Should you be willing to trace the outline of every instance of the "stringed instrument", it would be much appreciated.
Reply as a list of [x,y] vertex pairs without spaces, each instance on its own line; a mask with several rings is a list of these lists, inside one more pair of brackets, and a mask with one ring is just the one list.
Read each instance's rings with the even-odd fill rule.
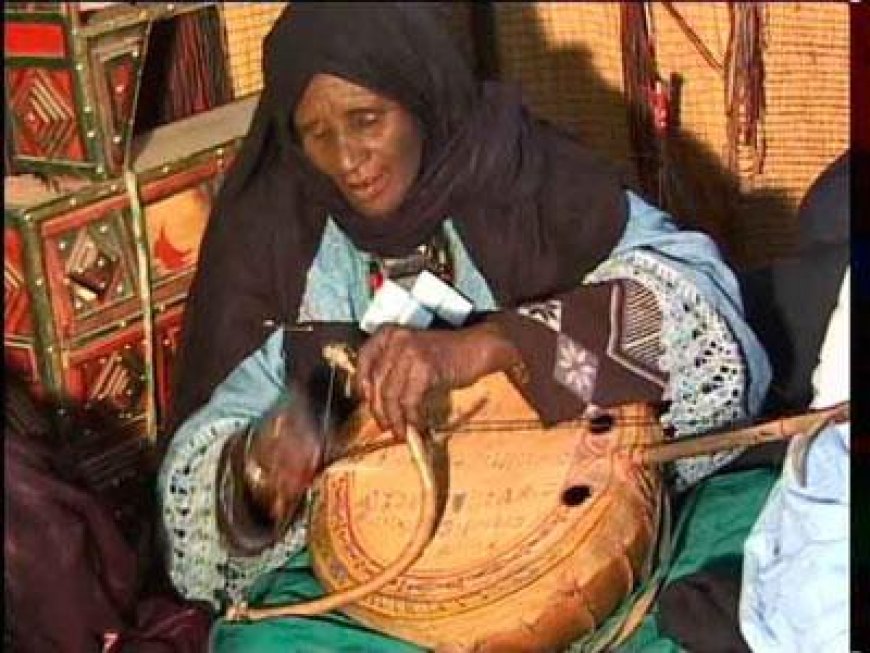
[[[230,619],[251,620],[290,615],[313,615],[338,608],[374,629],[431,649],[465,651],[555,651],[594,629],[652,572],[664,498],[659,462],[778,437],[757,429],[667,444],[653,407],[629,404],[601,415],[543,428],[533,410],[505,375],[498,373],[445,395],[430,411],[430,438],[409,429],[407,443],[381,431],[363,406],[340,433],[344,455],[322,472],[314,484],[309,539],[314,572],[329,594],[323,598],[299,605],[259,608],[237,605],[227,614]],[[832,419],[833,412],[791,426],[818,428]],[[341,351],[330,350],[332,361],[349,366]]]

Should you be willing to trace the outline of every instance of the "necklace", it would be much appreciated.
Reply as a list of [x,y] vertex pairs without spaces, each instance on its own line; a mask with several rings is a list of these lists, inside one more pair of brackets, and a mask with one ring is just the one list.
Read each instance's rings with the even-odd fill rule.
[[368,275],[369,295],[373,295],[382,285],[385,279],[389,279],[409,290],[419,274],[426,270],[436,275],[448,284],[452,285],[454,276],[453,262],[448,242],[443,229],[439,229],[429,241],[417,247],[415,251],[405,257],[391,258],[373,256],[369,264]]

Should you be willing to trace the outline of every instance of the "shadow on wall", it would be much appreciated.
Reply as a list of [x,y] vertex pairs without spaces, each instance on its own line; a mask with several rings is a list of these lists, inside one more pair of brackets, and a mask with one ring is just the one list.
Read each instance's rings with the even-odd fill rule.
[[[590,147],[617,161],[628,163],[637,180],[637,158],[629,151],[628,116],[631,109],[624,93],[607,81],[593,63],[591,51],[583,45],[554,47],[547,37],[533,3],[475,3],[471,11],[479,75],[530,86],[531,77],[547,91],[533,94],[526,88],[526,99],[533,112],[540,117],[545,106],[557,101],[563,108],[568,102],[572,113],[581,115],[587,102],[596,113],[595,120],[575,119],[563,111],[553,121]],[[763,265],[790,254],[797,243],[796,209],[784,191],[767,189],[740,193],[738,178],[725,167],[716,153],[707,145],[680,128],[677,101],[673,128],[667,143],[667,163],[663,180],[665,202],[658,202],[647,192],[647,197],[672,213],[683,226],[705,231],[715,239],[732,265],[738,269]],[[510,23],[513,36],[536,65],[510,78],[499,64],[496,45],[496,14],[499,24]],[[763,224],[772,225],[775,237],[760,243],[758,228],[749,228],[761,215]],[[779,251],[772,250],[773,244],[778,244]]]

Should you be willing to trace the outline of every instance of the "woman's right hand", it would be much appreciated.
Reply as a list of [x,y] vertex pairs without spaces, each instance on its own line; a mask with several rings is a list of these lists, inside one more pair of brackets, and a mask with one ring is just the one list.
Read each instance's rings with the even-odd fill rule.
[[276,528],[283,529],[296,514],[308,488],[319,470],[323,455],[323,443],[302,401],[295,401],[276,408],[246,436],[251,439],[246,443],[241,472],[249,495],[259,510],[271,519]]

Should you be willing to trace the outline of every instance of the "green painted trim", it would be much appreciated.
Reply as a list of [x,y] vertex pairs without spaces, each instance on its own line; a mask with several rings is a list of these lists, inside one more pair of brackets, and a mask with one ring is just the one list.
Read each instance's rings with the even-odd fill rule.
[[52,70],[60,70],[69,68],[71,62],[67,59],[54,57],[45,57],[45,58],[29,56],[4,56],[4,62],[7,69],[26,68],[44,68]]
[[[120,140],[119,145],[122,155],[129,149],[133,136],[138,97],[147,58],[148,44],[151,32],[151,23],[145,23],[111,33],[111,39],[134,39],[138,41],[135,52],[128,49],[120,50],[110,57],[102,61],[102,68],[99,72],[105,76],[105,69],[117,60],[128,58],[132,61],[133,68],[131,83],[133,84],[131,106],[131,113],[123,122],[118,136]],[[112,139],[114,135],[113,122],[110,115],[111,107],[102,107],[101,115],[103,132],[102,154],[105,162],[106,177],[123,174],[123,159],[116,169],[111,159]],[[90,40],[87,47],[89,58],[91,51],[101,45],[101,39]],[[97,69],[89,70],[91,78],[89,89],[95,92]]]
[[[96,182],[81,189],[52,197],[42,202],[26,206],[21,205],[10,207],[8,210],[11,220],[20,223],[22,213],[28,213],[31,220],[37,223],[50,219],[73,208],[79,208],[88,206],[93,203],[116,195],[120,192],[121,186],[117,180],[101,182]],[[74,201],[74,206],[70,203]]]
[[170,163],[136,173],[142,184],[152,182],[214,159],[224,158],[234,154],[240,146],[244,137],[239,137],[223,143],[219,143],[209,147],[208,149],[193,153],[186,157],[174,160]]
[[[77,208],[85,207],[108,198],[122,194],[124,190],[122,179],[113,178],[95,182],[81,189],[53,197],[42,203],[25,206],[8,207],[4,214],[15,224],[20,224],[20,215],[26,212],[32,221],[37,223],[47,219],[51,219],[73,207],[69,206],[71,200],[75,200]],[[167,164],[136,173],[140,186],[157,181],[210,161],[231,156],[238,150],[243,139],[237,138],[226,142],[216,144],[207,149]],[[44,166],[38,169],[44,171]]]
[[[146,397],[145,404],[145,438],[153,444],[157,441],[160,420],[159,409],[159,398],[156,385],[156,376],[155,313],[152,298],[153,284],[151,252],[149,247],[144,202],[142,196],[142,185],[131,165],[132,139],[128,139],[123,144],[122,162],[123,168],[123,180],[128,200],[128,207],[124,214],[132,228],[133,243],[136,259],[138,286],[142,312],[144,377]],[[141,63],[137,71],[132,100],[133,112],[128,121],[129,129],[132,131],[141,88],[141,77],[145,67]],[[143,63],[147,55],[152,25],[149,21],[144,32],[139,57]]]
[[81,37],[80,30],[72,30],[68,33],[68,46],[72,56],[72,72],[75,78],[74,90],[77,121],[81,128],[81,135],[87,159],[94,165],[91,177],[95,180],[105,179],[107,175],[106,149],[100,140],[97,99],[94,84],[93,73],[91,69],[89,51],[85,39]]
[[4,345],[27,347],[35,349],[36,342],[34,337],[18,334],[4,334]]
[[13,9],[4,9],[4,18],[5,22],[55,23],[58,23],[66,27],[68,24],[60,6],[57,11],[49,11],[34,13],[17,11]]
[[138,311],[122,319],[79,335],[69,340],[67,344],[70,350],[79,350],[87,347],[95,342],[116,334],[133,325],[141,321],[141,311]]
[[[123,318],[77,335],[66,341],[67,348],[71,351],[77,351],[87,347],[98,341],[103,340],[143,321],[143,312],[140,307]],[[187,297],[186,293],[165,300],[161,300],[160,304],[153,307],[155,328],[163,315],[180,306],[184,305]]]
[[63,397],[65,393],[65,386],[63,382],[61,352],[57,335],[54,325],[54,319],[48,289],[47,274],[42,255],[40,238],[34,222],[26,214],[21,214],[21,221],[19,230],[24,246],[23,261],[26,272],[26,284],[31,300],[36,355],[40,381],[47,392],[56,397]]
[[27,166],[26,171],[24,167],[20,170],[28,172],[46,172],[50,173],[54,172],[53,167],[57,166],[57,172],[62,172],[77,171],[86,174],[85,179],[92,180],[87,174],[94,165],[93,163],[73,161],[64,159],[54,159],[48,160],[41,157],[23,156],[14,156],[16,166]]
[[83,37],[90,38],[138,24],[152,22],[159,19],[169,18],[205,8],[217,4],[213,2],[176,2],[174,3],[149,3],[138,8],[131,8],[130,12],[113,19],[78,28],[78,34]]

